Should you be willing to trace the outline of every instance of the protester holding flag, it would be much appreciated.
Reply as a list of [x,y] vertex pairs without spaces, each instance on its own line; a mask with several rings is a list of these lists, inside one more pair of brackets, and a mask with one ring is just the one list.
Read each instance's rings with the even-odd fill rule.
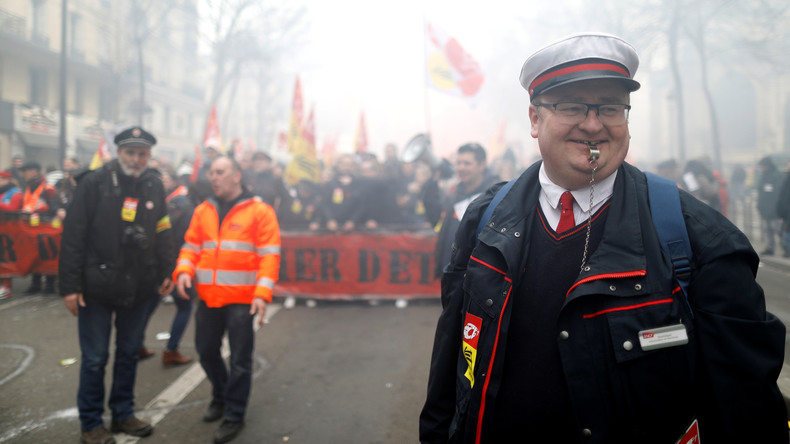
[[[50,221],[54,219],[59,224],[61,220],[57,214],[58,208],[56,189],[47,183],[45,178],[41,173],[41,167],[39,163],[34,161],[29,161],[22,165],[20,169],[24,182],[23,188],[24,192],[21,211],[29,214],[29,222],[32,226],[36,226],[43,221]],[[31,284],[24,294],[35,294],[42,291],[42,275],[38,273],[33,273]],[[46,275],[44,293],[49,294],[55,294],[55,275]]]

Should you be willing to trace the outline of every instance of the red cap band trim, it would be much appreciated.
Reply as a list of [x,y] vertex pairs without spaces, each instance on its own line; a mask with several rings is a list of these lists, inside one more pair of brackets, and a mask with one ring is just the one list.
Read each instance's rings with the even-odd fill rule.
[[595,70],[604,70],[613,71],[630,79],[630,76],[627,70],[621,66],[615,64],[599,63],[589,63],[587,64],[583,64],[565,67],[548,73],[538,77],[531,83],[529,90],[532,91],[543,83],[553,78],[560,76],[584,71]]

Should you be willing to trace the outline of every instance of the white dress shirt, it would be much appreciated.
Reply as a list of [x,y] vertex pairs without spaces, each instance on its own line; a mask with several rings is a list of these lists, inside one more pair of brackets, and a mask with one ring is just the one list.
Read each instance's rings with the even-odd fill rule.
[[552,182],[548,177],[544,168],[544,164],[541,164],[539,175],[541,190],[539,197],[539,203],[549,226],[556,230],[561,215],[560,196],[566,191],[570,191],[574,199],[573,208],[575,225],[578,225],[588,220],[591,214],[598,210],[609,200],[613,193],[613,188],[617,173],[617,170],[608,177],[600,181],[595,181],[592,209],[590,209],[590,186],[575,190],[567,190]]

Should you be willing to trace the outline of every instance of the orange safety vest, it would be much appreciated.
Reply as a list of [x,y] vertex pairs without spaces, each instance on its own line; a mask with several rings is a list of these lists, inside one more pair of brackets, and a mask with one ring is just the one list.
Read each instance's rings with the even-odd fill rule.
[[279,227],[274,209],[256,197],[241,200],[232,207],[219,226],[216,200],[211,197],[196,207],[190,225],[185,234],[184,240],[173,276],[175,281],[182,272],[190,275],[200,298],[210,307],[219,307],[236,303],[250,304],[255,297],[271,302],[274,286],[279,275],[281,244]]
[[182,186],[177,187],[171,194],[166,197],[166,203],[168,203],[174,198],[178,196],[187,196],[188,194],[188,190],[185,186],[181,185]]
[[26,187],[23,199],[22,211],[30,213],[37,211],[45,211],[49,210],[49,206],[47,200],[41,198],[41,194],[46,190],[50,190],[54,191],[53,187],[49,186],[46,182],[42,181],[36,189],[32,193],[29,187]]

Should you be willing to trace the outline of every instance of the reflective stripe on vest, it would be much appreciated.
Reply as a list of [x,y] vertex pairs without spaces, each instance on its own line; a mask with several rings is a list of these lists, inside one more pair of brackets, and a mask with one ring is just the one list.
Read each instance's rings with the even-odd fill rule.
[[256,286],[265,287],[271,289],[275,288],[274,287],[274,281],[271,279],[265,277],[259,278],[256,284]]
[[257,275],[257,271],[220,271],[218,270],[216,274],[216,285],[239,286],[250,286],[255,284],[255,280]]
[[[248,252],[253,252],[255,249],[253,244],[249,242],[240,241],[222,240],[220,243],[220,250],[232,250]],[[205,247],[206,243],[204,243],[204,249]]]
[[260,256],[268,255],[273,254],[280,254],[281,252],[281,247],[278,245],[273,245],[271,246],[265,246],[257,248],[257,254]]

